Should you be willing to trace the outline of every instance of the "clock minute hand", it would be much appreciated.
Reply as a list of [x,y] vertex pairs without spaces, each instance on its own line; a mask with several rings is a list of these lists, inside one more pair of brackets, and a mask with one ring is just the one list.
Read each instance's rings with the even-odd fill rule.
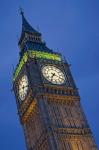
[[55,73],[50,73],[52,74],[51,77],[51,81],[55,75]]
[[62,78],[58,75],[55,74],[55,76],[61,79],[64,79]]

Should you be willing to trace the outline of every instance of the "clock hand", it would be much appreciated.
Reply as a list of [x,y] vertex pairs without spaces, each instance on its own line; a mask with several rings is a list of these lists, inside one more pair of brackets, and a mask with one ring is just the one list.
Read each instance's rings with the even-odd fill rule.
[[55,73],[50,73],[52,74],[51,78],[51,82],[52,80],[55,75]]
[[54,76],[55,76],[61,79],[64,79],[62,78],[58,75],[54,73],[53,77]]
[[50,73],[53,75],[51,77],[53,78],[55,75],[55,73]]
[[23,86],[22,88],[23,90],[27,87],[29,86]]

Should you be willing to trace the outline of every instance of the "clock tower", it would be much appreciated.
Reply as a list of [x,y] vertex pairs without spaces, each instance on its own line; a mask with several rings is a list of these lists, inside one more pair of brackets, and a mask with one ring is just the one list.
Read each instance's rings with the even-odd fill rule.
[[37,31],[29,24],[24,16],[23,12],[21,12],[22,18],[22,31],[20,39],[18,44],[20,48],[20,59],[13,76],[13,87],[16,99],[17,107],[19,116],[24,132],[26,142],[27,150],[98,150],[96,145],[90,128],[87,121],[81,105],[79,93],[74,81],[70,70],[70,66],[67,61],[63,59],[61,54],[53,51],[47,47],[45,42],[42,41],[42,35]]

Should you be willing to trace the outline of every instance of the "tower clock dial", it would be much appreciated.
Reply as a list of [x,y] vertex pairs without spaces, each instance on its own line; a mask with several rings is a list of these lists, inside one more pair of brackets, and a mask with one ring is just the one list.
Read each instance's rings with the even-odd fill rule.
[[24,100],[27,94],[28,90],[28,79],[26,75],[24,75],[20,80],[18,86],[19,87],[18,90],[19,95],[19,99],[22,101]]
[[65,76],[63,72],[58,68],[52,65],[47,65],[42,68],[42,73],[43,75],[46,79],[54,84],[60,84],[60,85],[64,83],[65,81]]

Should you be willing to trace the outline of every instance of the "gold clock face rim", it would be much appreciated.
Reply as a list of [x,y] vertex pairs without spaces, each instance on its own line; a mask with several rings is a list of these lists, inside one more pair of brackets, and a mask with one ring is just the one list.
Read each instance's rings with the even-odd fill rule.
[[27,75],[23,75],[19,81],[18,86],[18,96],[20,100],[20,101],[24,101],[25,97],[26,98],[28,91],[28,86],[29,82],[28,84],[28,79]]
[[54,84],[61,85],[65,83],[65,73],[59,68],[53,65],[44,65],[42,68],[42,73],[45,78],[50,82]]

